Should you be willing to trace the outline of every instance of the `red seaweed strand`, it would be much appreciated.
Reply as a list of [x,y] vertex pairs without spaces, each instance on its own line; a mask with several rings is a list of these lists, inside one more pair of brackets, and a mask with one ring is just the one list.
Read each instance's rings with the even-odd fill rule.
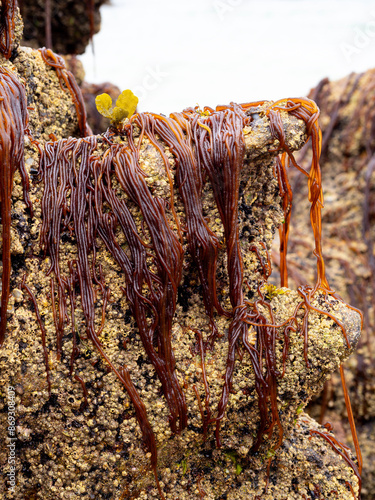
[[59,79],[61,86],[63,89],[62,82],[64,82],[72,98],[76,110],[79,128],[82,137],[91,135],[91,130],[87,124],[86,112],[84,103],[82,93],[72,73],[67,70],[64,60],[61,56],[55,53],[49,48],[41,48],[39,51],[45,63],[54,68]]
[[17,0],[2,0],[2,4],[0,10],[0,52],[6,59],[10,59],[12,53],[12,49],[14,38],[15,22],[16,8]]
[[2,262],[3,266],[2,277],[0,333],[0,347],[4,342],[7,319],[7,310],[10,291],[11,259],[10,251],[11,245],[11,200],[14,174],[18,168],[20,172],[23,185],[24,200],[32,216],[32,207],[28,191],[28,179],[24,164],[24,135],[28,122],[28,116],[26,106],[26,97],[24,88],[12,72],[4,68],[0,68],[0,194],[2,229]]

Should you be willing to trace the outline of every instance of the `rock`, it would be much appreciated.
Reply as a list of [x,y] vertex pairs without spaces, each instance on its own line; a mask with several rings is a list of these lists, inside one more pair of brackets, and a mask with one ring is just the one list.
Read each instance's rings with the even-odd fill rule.
[[[101,136],[65,137],[83,135],[71,96],[61,88],[54,69],[45,66],[39,52],[20,48],[11,63],[4,63],[24,81],[30,112],[30,133],[39,140],[39,149],[25,134],[25,166],[31,177],[29,193],[35,211],[32,219],[22,200],[21,177],[16,171],[12,203],[12,229],[20,244],[12,247],[12,293],[6,335],[0,353],[0,412],[2,439],[9,442],[7,412],[14,402],[17,434],[15,464],[17,480],[14,493],[1,482],[0,491],[7,498],[73,499],[78,498],[161,498],[151,465],[155,464],[156,454],[151,441],[155,439],[160,492],[170,499],[205,495],[209,498],[311,498],[318,495],[348,498],[350,487],[358,497],[358,479],[348,464],[356,459],[346,450],[347,461],[328,444],[331,434],[300,412],[306,403],[357,344],[361,327],[359,314],[331,294],[302,287],[297,291],[267,285],[267,257],[275,232],[285,218],[275,173],[275,156],[283,150],[267,113],[271,102],[246,109],[246,128],[213,133],[214,126],[232,118],[232,111],[220,110],[211,124],[208,112],[197,111],[201,128],[212,134],[212,154],[218,154],[221,147],[228,184],[220,187],[218,196],[234,196],[229,184],[236,177],[226,162],[241,149],[243,131],[244,160],[239,171],[238,204],[221,209],[238,214],[227,224],[215,201],[216,179],[203,178],[195,208],[201,202],[205,226],[199,224],[199,216],[190,214],[192,199],[183,194],[189,182],[186,158],[179,163],[182,154],[197,155],[197,145],[186,139],[177,115],[166,131],[175,130],[183,150],[160,131],[155,143],[149,131],[163,122],[163,117],[151,118],[150,129],[141,123],[149,114]],[[209,229],[218,241],[216,285],[222,312],[209,309],[210,286],[206,291],[193,256],[190,222]],[[307,139],[305,122],[282,110],[277,115],[289,150],[299,149]],[[132,295],[133,283],[146,266],[151,271],[138,292]],[[11,473],[8,448],[0,449],[1,470]],[[128,161],[123,180],[119,164],[129,154],[137,158],[134,171]],[[137,261],[127,281],[118,262]],[[180,391],[177,412],[167,386]],[[174,248],[184,259],[169,267],[169,259]],[[82,247],[94,224],[96,228],[94,244]],[[228,231],[238,223],[238,229],[233,238],[233,245],[227,249]],[[141,251],[133,258],[138,240],[148,252],[143,264]],[[149,303],[143,325],[135,313]],[[96,176],[112,154],[112,169]],[[238,341],[231,342],[236,320],[241,329]],[[181,274],[174,289],[172,275],[181,263]],[[234,268],[236,247],[244,265]],[[39,171],[43,183],[35,177],[41,150],[43,157]],[[128,225],[119,226],[123,213],[129,213]],[[60,241],[58,266],[52,249]],[[61,220],[55,203],[62,193]],[[105,200],[95,199],[96,214],[93,218],[93,193]],[[87,168],[91,180],[81,184]],[[225,390],[229,393],[226,408],[222,403]],[[194,186],[198,186],[198,169],[194,170]],[[148,200],[146,208],[139,200],[140,194]],[[171,328],[165,319],[172,309]],[[160,235],[164,237],[162,246],[155,245]],[[237,141],[229,148],[235,133],[239,133]],[[228,373],[233,359],[233,380]],[[51,133],[57,141],[46,143]],[[157,328],[164,324],[164,337]],[[171,348],[175,354],[162,357]]]
[[[81,2],[73,0],[50,0],[50,7],[51,39],[52,45],[49,45],[46,36],[47,1],[43,0],[23,0],[20,3],[21,13],[23,17],[25,26],[24,31],[24,44],[36,48],[46,46],[62,54],[82,54],[89,43],[91,37],[99,31],[100,27],[100,14],[99,10],[106,0],[90,0]],[[92,4],[92,12],[89,6]]]
[[[359,74],[353,73],[338,81],[322,80],[310,93],[310,97],[315,99],[321,110],[321,123],[323,135],[322,158],[322,173],[325,190],[325,205],[322,215],[325,236],[324,253],[327,264],[329,284],[340,292],[341,296],[364,313],[364,333],[356,354],[347,363],[347,375],[350,394],[364,460],[364,485],[362,499],[371,500],[375,497],[375,479],[373,453],[375,442],[375,396],[374,345],[375,317],[374,313],[375,273],[375,180],[374,155],[375,151],[374,116],[375,69]],[[309,223],[309,215],[303,202],[307,193],[306,188],[299,175],[294,179],[295,209],[291,232],[289,260],[293,263],[294,269],[310,279],[313,277],[315,264],[308,251],[311,240],[304,229]],[[343,426],[346,432],[350,434],[342,393],[340,375],[335,375],[325,390],[321,400],[309,409],[317,419],[323,412],[324,418]],[[306,167],[309,161],[307,154],[304,159]],[[294,284],[300,284],[299,280],[294,280]]]

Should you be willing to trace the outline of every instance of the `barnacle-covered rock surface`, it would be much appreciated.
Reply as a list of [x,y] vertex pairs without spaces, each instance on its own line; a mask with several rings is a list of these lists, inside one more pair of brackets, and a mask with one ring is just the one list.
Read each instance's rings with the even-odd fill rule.
[[[362,73],[353,73],[337,81],[322,80],[308,95],[317,102],[321,110],[320,122],[323,134],[322,171],[325,198],[322,219],[325,241],[324,250],[329,282],[345,300],[362,310],[364,314],[364,330],[355,355],[346,364],[348,382],[364,463],[362,499],[371,500],[375,497],[375,469],[374,465],[375,425],[375,366],[374,362],[375,344],[375,309],[374,305],[375,283],[375,208],[374,111],[375,69],[371,69]],[[290,275],[294,287],[304,282],[302,278],[308,281],[313,279],[315,266],[314,260],[308,250],[312,238],[303,230],[310,216],[306,207],[300,203],[308,193],[300,175],[295,175],[292,182],[295,188],[295,202],[299,208],[295,212],[292,224],[290,243]],[[350,435],[339,373],[327,383],[319,400],[315,400],[309,411],[318,419],[323,410],[324,418],[334,423],[335,428],[341,429],[341,436]],[[302,153],[301,164],[307,166],[309,159],[308,151]]]
[[[357,343],[360,331],[360,315],[332,296],[316,292],[308,316],[302,306],[296,313],[296,323],[307,322],[308,339],[304,338],[301,328],[290,328],[287,338],[282,327],[277,328],[276,347],[278,424],[263,436],[257,454],[251,453],[261,423],[253,365],[247,352],[237,350],[231,394],[220,428],[221,448],[217,447],[214,423],[204,432],[204,419],[209,411],[214,417],[221,396],[227,360],[230,317],[215,315],[218,335],[212,349],[207,349],[203,365],[198,336],[206,340],[212,332],[203,301],[198,273],[190,259],[186,237],[183,241],[184,263],[172,329],[172,343],[176,365],[176,375],[186,400],[188,425],[180,434],[172,433],[169,423],[169,412],[159,380],[143,346],[124,292],[125,282],[123,274],[101,240],[97,240],[96,259],[103,277],[96,285],[95,322],[105,354],[116,367],[125,366],[145,406],[158,448],[158,471],[160,486],[166,498],[257,499],[350,498],[350,484],[354,492],[358,492],[358,481],[352,470],[324,439],[310,431],[327,432],[302,413],[302,409]],[[43,184],[37,177],[39,150],[25,135],[25,163],[31,179],[30,194],[35,213],[32,220],[23,203],[20,176],[16,173],[12,201],[12,272],[7,335],[0,354],[0,412],[2,439],[7,442],[7,389],[15,388],[17,428],[16,494],[7,489],[8,456],[6,447],[0,450],[1,476],[0,490],[4,498],[82,499],[123,498],[157,499],[159,495],[150,465],[150,454],[144,445],[135,410],[126,391],[87,336],[83,308],[77,299],[73,325],[70,317],[61,317],[56,297],[48,271],[51,263],[40,248]],[[245,157],[240,179],[239,228],[244,274],[249,302],[260,298],[265,266],[275,232],[284,219],[273,160],[280,146],[272,134],[265,111],[266,104],[255,109],[252,121],[244,131]],[[55,140],[78,134],[74,103],[61,86],[53,69],[45,66],[38,52],[20,48],[16,57],[8,65],[25,84],[30,108],[30,131],[43,147],[52,134]],[[170,199],[170,186],[160,151],[135,128],[134,140],[139,141],[139,163],[150,191],[155,198]],[[283,288],[280,293],[266,295],[258,307],[268,321],[281,325],[293,316],[301,299],[299,292]],[[306,139],[305,123],[281,111],[282,122],[288,146],[293,150],[300,148]],[[210,228],[220,239],[225,236],[210,186],[207,182],[202,193],[203,212]],[[77,259],[76,236],[67,227],[61,238],[60,265],[64,271]],[[218,256],[218,291],[223,304],[230,306],[226,255],[224,244]],[[41,333],[33,306],[22,284],[23,276],[34,295],[45,330],[51,388],[49,392]],[[127,145],[128,136],[120,134],[97,136],[95,155],[104,156],[111,143]],[[139,208],[129,204],[138,231],[147,233]],[[183,229],[185,221],[184,207],[177,189],[174,205]],[[60,357],[56,346],[60,320],[65,324]],[[162,140],[163,153],[169,158],[173,175],[174,155]],[[338,323],[327,312],[340,320],[346,329],[350,348]],[[173,226],[170,204],[166,203],[166,215]],[[254,345],[256,334],[250,326],[249,341]],[[282,427],[284,443],[278,448]],[[287,356],[283,355],[286,338],[288,342]],[[78,334],[79,342],[75,345],[73,330]],[[107,312],[102,323],[103,303]],[[119,240],[125,249],[128,242]],[[106,290],[111,292],[107,301]]]

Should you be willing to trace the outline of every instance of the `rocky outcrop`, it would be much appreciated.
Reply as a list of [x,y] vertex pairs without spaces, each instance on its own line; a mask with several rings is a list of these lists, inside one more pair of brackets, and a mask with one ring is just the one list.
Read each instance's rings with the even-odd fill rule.
[[[327,264],[329,281],[332,287],[339,290],[343,298],[364,312],[364,333],[356,354],[347,362],[348,382],[364,460],[364,481],[362,498],[372,500],[375,495],[374,454],[375,391],[374,350],[375,313],[374,308],[375,284],[375,166],[374,104],[375,70],[359,74],[352,74],[338,81],[322,80],[310,94],[321,109],[321,123],[323,135],[322,166],[325,200],[325,207],[322,213],[325,238],[324,253]],[[307,193],[306,188],[300,176],[294,178],[295,206],[291,234],[289,259],[295,286],[303,283],[299,276],[309,280],[314,278],[314,262],[307,249],[312,240],[304,229],[309,223],[309,215],[303,202]],[[342,393],[340,378],[337,374],[326,386],[321,399],[310,409],[317,419],[322,414],[323,418],[335,422],[335,427],[342,428],[342,434],[349,433],[345,408],[341,399]],[[308,152],[301,159],[308,165]]]
[[[2,477],[0,490],[4,498],[76,499],[81,498],[202,498],[255,499],[347,498],[358,496],[359,482],[351,467],[356,459],[325,429],[304,414],[302,409],[357,344],[361,327],[359,314],[331,294],[306,288],[296,291],[267,284],[269,260],[273,237],[285,216],[275,171],[275,157],[285,148],[295,152],[306,142],[306,123],[291,113],[274,108],[277,118],[270,119],[271,103],[258,104],[245,110],[192,111],[192,121],[184,125],[181,115],[154,137],[151,132],[165,123],[165,118],[145,115],[103,135],[77,138],[85,133],[76,116],[77,106],[53,67],[46,66],[40,52],[21,48],[5,66],[25,85],[30,116],[29,130],[39,145],[25,133],[25,166],[31,181],[29,195],[35,211],[32,218],[23,201],[21,176],[16,172],[12,197],[11,251],[12,255],[11,297],[8,304],[8,325],[0,356],[1,416],[2,441],[15,447],[14,465],[10,462],[11,446],[0,450]],[[198,140],[189,139],[189,126],[212,134],[211,152],[224,155],[223,166],[241,151],[238,171],[226,170],[226,183],[220,184],[195,170],[192,179],[180,155],[189,155],[197,168]],[[198,225],[217,242],[214,279],[219,304],[210,310],[213,286],[206,288],[201,276],[211,277],[196,257],[206,242],[195,245],[192,235]],[[215,127],[239,116],[245,117],[244,128],[214,134]],[[194,206],[186,186],[193,181],[201,188]],[[228,209],[219,200],[232,200],[233,186],[237,186],[238,203]],[[151,440],[155,439],[159,489],[151,467],[156,456]],[[143,272],[148,276],[132,296],[135,280]],[[173,248],[180,256],[173,267],[167,267]],[[15,435],[9,434],[9,411],[15,419]],[[241,336],[233,340],[235,320],[240,324]],[[126,259],[134,263],[133,273],[126,274]],[[132,230],[120,220],[126,211]],[[228,225],[224,220],[232,210],[236,215]],[[146,310],[144,324],[139,321],[141,309]],[[164,245],[157,247],[158,236],[164,236]],[[275,138],[275,122],[283,135]],[[228,402],[223,409],[223,395],[227,390]],[[182,275],[173,278],[179,263]],[[9,478],[15,475],[13,491]],[[231,147],[235,131],[239,136]],[[233,237],[231,224],[238,228]]]
[[46,46],[62,54],[82,54],[85,50],[90,41],[91,37],[99,31],[100,27],[100,7],[104,4],[106,0],[86,0],[82,1],[70,0],[23,0],[19,2],[22,16],[24,21],[24,44],[28,45],[34,48],[42,47]]

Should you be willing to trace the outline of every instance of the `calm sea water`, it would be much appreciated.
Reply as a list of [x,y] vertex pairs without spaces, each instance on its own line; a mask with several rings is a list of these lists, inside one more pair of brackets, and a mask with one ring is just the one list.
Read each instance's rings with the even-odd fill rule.
[[86,80],[93,82],[111,81],[123,89],[130,88],[140,99],[139,110],[167,113],[197,104],[214,106],[232,101],[245,102],[263,99],[303,96],[323,77],[337,79],[353,71],[362,71],[375,66],[375,2],[371,0],[186,0],[112,0],[111,4],[102,8],[102,30],[94,38],[95,58],[90,48],[81,58],[86,70]]

